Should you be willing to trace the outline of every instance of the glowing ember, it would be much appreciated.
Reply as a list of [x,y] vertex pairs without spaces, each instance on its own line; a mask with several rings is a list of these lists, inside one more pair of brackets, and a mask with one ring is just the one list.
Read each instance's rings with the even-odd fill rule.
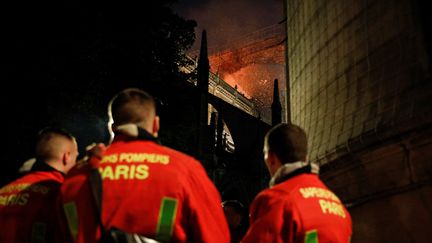
[[219,75],[226,82],[248,98],[253,100],[263,119],[266,120],[270,119],[271,109],[271,104],[273,101],[273,82],[277,77],[279,84],[281,103],[284,104],[285,100],[286,87],[285,80],[284,47],[277,36],[276,37],[260,41],[250,44],[238,49],[222,51],[209,56],[211,71]]
[[279,81],[279,87],[281,95],[281,102],[284,103],[284,98],[283,91],[285,90],[284,67],[282,64],[252,64],[239,69],[238,71],[231,73],[221,74],[222,79],[224,80],[233,87],[237,87],[238,92],[244,93],[246,97],[253,98],[260,111],[267,113],[273,100],[273,82],[276,77]]
[[233,87],[239,92],[245,96],[246,98],[251,99],[252,99],[251,95],[243,89],[241,85],[237,82],[237,80],[234,75],[228,74],[224,74],[226,75],[222,75],[222,79],[226,82],[232,87]]

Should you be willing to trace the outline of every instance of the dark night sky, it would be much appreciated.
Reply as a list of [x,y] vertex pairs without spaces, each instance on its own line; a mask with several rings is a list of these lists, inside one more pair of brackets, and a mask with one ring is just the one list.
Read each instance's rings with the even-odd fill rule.
[[[3,147],[4,152],[0,158],[3,164],[0,176],[0,185],[12,179],[20,164],[33,155],[35,138],[38,131],[48,125],[64,127],[78,138],[80,147],[83,148],[91,142],[106,141],[106,106],[109,97],[124,87],[137,87],[140,75],[151,80],[147,63],[152,62],[153,58],[139,59],[137,55],[157,56],[157,54],[148,55],[150,47],[158,46],[148,36],[156,38],[163,35],[163,28],[159,28],[159,18],[165,18],[165,12],[151,12],[155,7],[151,5],[151,1],[132,1],[133,3],[119,3],[113,4],[100,1],[85,3],[52,0],[40,2],[26,0],[18,2],[6,2],[1,11],[1,30],[3,41],[1,46],[2,70],[0,77],[2,84],[0,99],[2,110],[1,123],[3,139],[6,143]],[[163,48],[164,52],[158,56],[168,56],[175,52],[168,48]],[[187,27],[171,24],[172,28],[183,29]],[[160,0],[153,0],[153,5],[158,6]],[[176,19],[167,17],[169,22]],[[150,51],[157,52],[158,49],[154,48]],[[152,28],[160,30],[151,32]],[[179,25],[184,22],[178,21]]]
[[[3,160],[6,161],[3,174],[11,175],[17,168],[20,162],[29,157],[33,150],[33,144],[36,132],[47,124],[46,120],[54,120],[50,114],[58,113],[59,120],[64,121],[80,133],[88,135],[91,128],[88,124],[92,124],[98,128],[105,128],[105,121],[97,114],[91,113],[91,109],[85,106],[86,102],[86,91],[70,85],[75,76],[84,75],[85,70],[72,68],[81,66],[76,63],[68,63],[69,59],[82,63],[82,59],[77,59],[78,53],[73,48],[81,45],[85,46],[86,40],[82,36],[92,37],[91,26],[86,19],[80,19],[79,14],[85,15],[87,12],[74,12],[79,4],[67,1],[64,5],[73,10],[68,12],[60,11],[63,2],[52,1],[44,2],[25,1],[23,2],[9,2],[2,10],[2,35],[6,41],[2,48],[3,67],[5,71],[1,73],[2,84],[10,85],[7,89],[4,85],[0,101],[3,108],[2,114],[2,126],[4,130],[4,139],[7,143]],[[201,36],[201,30],[205,28],[208,33],[209,46],[224,45],[247,34],[267,26],[276,24],[283,19],[283,0],[236,0],[228,1],[206,0],[202,1],[180,0],[172,7],[182,17],[196,20],[198,25],[195,29],[198,44]],[[79,113],[73,113],[61,94],[73,93],[83,94],[76,99],[82,104]],[[105,102],[102,98],[100,104],[96,104],[105,112]],[[97,31],[97,16],[90,17]],[[64,103],[62,111],[56,108],[58,103]],[[80,31],[81,26],[85,26],[89,33]],[[103,132],[92,129],[99,136]],[[12,178],[4,177],[2,183]],[[83,140],[83,146],[91,141]],[[195,44],[192,50],[200,45]],[[83,120],[87,127],[82,126]]]
[[197,21],[196,35],[197,40],[191,50],[199,48],[199,41],[202,29],[206,29],[208,37],[208,44],[210,48],[213,46],[227,45],[232,41],[240,38],[244,35],[258,30],[268,26],[276,24],[283,19],[283,0],[179,0],[179,2],[173,6],[180,16]]

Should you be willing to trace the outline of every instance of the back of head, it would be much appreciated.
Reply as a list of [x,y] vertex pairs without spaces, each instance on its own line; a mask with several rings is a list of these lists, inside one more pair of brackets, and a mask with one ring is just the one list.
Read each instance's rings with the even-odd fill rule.
[[279,159],[282,164],[291,163],[299,161],[304,161],[307,156],[307,137],[305,131],[297,125],[283,123],[275,126],[266,134],[265,139],[265,149],[274,153]]
[[224,208],[228,207],[233,208],[236,212],[241,213],[243,213],[244,207],[242,203],[236,200],[227,200],[222,202],[222,207]]
[[136,124],[144,128],[150,125],[154,118],[156,114],[155,102],[152,96],[146,92],[139,89],[133,88],[129,88],[120,92],[114,96],[111,100],[109,104],[108,111],[109,116],[112,118],[115,126],[118,126],[129,123]]
[[224,213],[226,217],[228,224],[231,229],[235,229],[239,227],[241,223],[242,219],[244,215],[244,206],[239,201],[235,200],[228,200],[221,203],[224,210]]
[[63,129],[57,128],[48,127],[40,131],[36,143],[36,157],[46,162],[50,161],[54,161],[61,160],[62,153],[66,151],[75,152],[77,150],[77,146],[75,138],[69,133]]

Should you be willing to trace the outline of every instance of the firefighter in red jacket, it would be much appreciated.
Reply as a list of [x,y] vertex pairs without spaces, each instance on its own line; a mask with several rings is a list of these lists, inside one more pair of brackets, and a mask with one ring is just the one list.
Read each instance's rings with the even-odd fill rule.
[[64,179],[64,174],[68,172],[75,164],[78,153],[77,145],[73,136],[63,130],[54,128],[49,128],[41,131],[38,137],[36,145],[36,152],[37,160],[33,165],[30,172],[18,179],[0,189],[0,242],[58,242],[57,229],[57,223],[62,214],[57,205],[60,186]]
[[[136,89],[126,89],[115,96],[111,101],[109,107],[109,114],[115,122],[112,126],[115,136],[112,142],[97,165],[102,179],[102,201],[101,211],[102,231],[117,229],[165,242],[230,242],[229,232],[222,208],[219,193],[208,177],[200,163],[191,157],[169,148],[159,145],[156,139],[159,128],[159,120],[155,110],[155,103],[152,97],[144,91]],[[63,200],[68,218],[71,235],[75,242],[97,242],[101,236],[101,229],[98,225],[97,213],[98,207],[88,202],[92,200],[88,168],[83,167],[80,172],[72,173],[70,178],[66,179],[62,189]]]
[[352,234],[352,224],[350,215],[337,196],[326,187],[318,177],[318,169],[316,165],[305,162],[307,157],[307,140],[305,132],[299,127],[295,125],[281,124],[271,129],[266,135],[264,149],[265,161],[272,177],[270,184],[271,188],[263,191],[255,198],[250,208],[250,227],[242,242],[305,242],[309,243],[320,242],[349,242]]

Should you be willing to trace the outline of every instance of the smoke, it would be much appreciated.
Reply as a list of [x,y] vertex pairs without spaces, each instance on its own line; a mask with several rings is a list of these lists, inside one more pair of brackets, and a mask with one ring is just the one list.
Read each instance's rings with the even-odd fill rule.
[[[281,101],[284,105],[286,87],[285,86],[285,69],[283,51],[283,45],[279,45],[283,39],[277,37],[272,39],[260,40],[255,40],[253,47],[237,49],[236,44],[246,42],[256,33],[264,30],[271,30],[267,27],[276,26],[283,18],[283,0],[206,0],[200,1],[186,0],[172,7],[180,16],[197,21],[198,26],[195,30],[197,38],[189,53],[192,57],[198,55],[202,29],[206,30],[211,71],[218,74],[221,78],[248,98],[252,98],[263,120],[270,122],[270,107],[273,100],[273,82],[275,78],[279,78],[279,86],[281,93]],[[273,46],[278,43],[277,47]]]
[[209,51],[211,55],[213,49],[219,49],[237,40],[250,33],[265,27],[276,24],[283,19],[283,0],[277,0],[205,0],[201,1],[185,0],[181,1],[172,8],[181,16],[188,19],[192,19],[196,20],[198,25],[196,29],[196,34],[197,40],[191,49],[191,53],[199,49],[199,41],[203,29],[207,29]]
[[[279,91],[286,91],[285,78],[285,69],[284,65],[278,64],[253,64],[244,67],[235,72],[222,75],[222,79],[224,80],[232,86],[236,86],[240,93],[244,93],[246,97],[253,98],[257,107],[262,113],[267,113],[264,111],[270,111],[270,107],[273,100],[273,84],[276,77],[279,81]],[[284,103],[285,96],[281,95],[281,102]]]

